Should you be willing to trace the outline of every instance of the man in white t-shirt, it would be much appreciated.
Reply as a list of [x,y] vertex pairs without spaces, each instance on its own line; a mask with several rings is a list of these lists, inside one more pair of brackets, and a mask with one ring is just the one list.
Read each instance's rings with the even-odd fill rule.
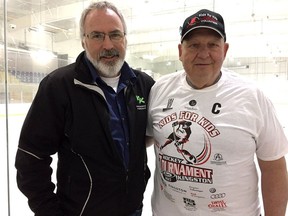
[[288,195],[287,174],[285,155],[288,151],[288,143],[271,102],[260,90],[251,83],[238,75],[221,68],[229,46],[226,42],[226,37],[223,17],[219,14],[205,9],[199,11],[186,19],[181,29],[181,42],[178,46],[179,52],[179,58],[183,65],[184,71],[177,72],[163,76],[157,80],[151,91],[148,115],[149,124],[147,130],[147,135],[153,137],[155,145],[156,165],[152,203],[153,216],[207,216],[211,215],[232,216],[259,216],[261,212],[258,185],[258,178],[255,160],[256,155],[261,173],[261,183],[263,203],[265,216],[285,216]]

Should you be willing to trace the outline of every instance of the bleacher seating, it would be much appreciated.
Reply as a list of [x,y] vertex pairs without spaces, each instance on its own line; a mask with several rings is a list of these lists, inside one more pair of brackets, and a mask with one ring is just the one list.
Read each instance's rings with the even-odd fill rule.
[[12,76],[13,76],[18,80],[21,82],[26,83],[38,83],[48,74],[44,73],[36,72],[23,71],[19,71],[11,70],[7,72]]

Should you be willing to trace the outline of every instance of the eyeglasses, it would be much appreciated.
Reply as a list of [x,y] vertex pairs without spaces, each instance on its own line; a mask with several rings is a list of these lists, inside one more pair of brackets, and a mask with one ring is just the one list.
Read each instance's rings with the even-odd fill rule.
[[118,42],[122,40],[126,34],[122,32],[118,31],[107,33],[100,32],[94,31],[93,32],[86,34],[84,32],[83,36],[85,36],[90,39],[93,40],[97,41],[98,42],[103,42],[105,39],[106,34],[112,42]]

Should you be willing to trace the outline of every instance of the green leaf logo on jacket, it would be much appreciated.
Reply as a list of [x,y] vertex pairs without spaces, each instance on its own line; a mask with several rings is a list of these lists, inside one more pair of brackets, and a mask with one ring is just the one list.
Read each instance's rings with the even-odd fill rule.
[[138,103],[136,106],[137,110],[146,110],[146,106],[145,102],[144,97],[143,97],[136,95],[136,100]]
[[136,101],[137,100],[139,105],[143,103],[144,105],[145,103],[144,97],[141,97],[137,95],[136,97]]

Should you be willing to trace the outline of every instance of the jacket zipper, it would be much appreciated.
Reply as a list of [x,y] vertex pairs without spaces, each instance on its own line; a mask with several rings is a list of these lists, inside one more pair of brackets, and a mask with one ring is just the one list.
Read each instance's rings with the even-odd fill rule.
[[87,172],[90,182],[90,188],[86,199],[79,215],[80,216],[82,216],[85,209],[90,198],[93,186],[93,181],[91,175],[91,174],[88,167],[83,158],[80,154],[77,153],[72,150],[72,152],[78,156],[81,160]]

